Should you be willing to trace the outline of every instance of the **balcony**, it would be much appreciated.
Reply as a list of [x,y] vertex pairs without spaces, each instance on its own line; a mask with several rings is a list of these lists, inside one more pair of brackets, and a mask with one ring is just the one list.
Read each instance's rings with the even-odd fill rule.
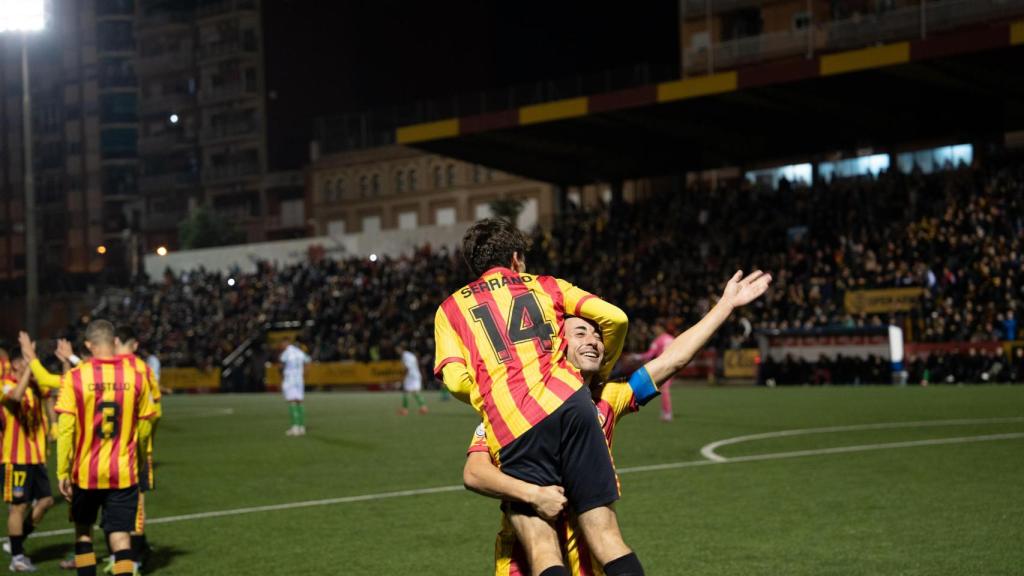
[[170,212],[153,210],[147,212],[143,219],[141,226],[142,230],[148,232],[171,230],[177,230],[180,222],[188,217],[187,210]]
[[214,166],[203,169],[203,184],[217,183],[226,181],[250,178],[254,176],[258,176],[261,172],[261,167],[255,163],[242,163],[238,164],[231,164],[223,166]]
[[197,175],[186,172],[178,172],[156,175],[142,176],[139,181],[139,189],[144,192],[148,192],[157,190],[176,189],[196,186],[198,182]]
[[169,72],[190,70],[192,63],[192,52],[187,51],[168,52],[164,52],[160,54],[148,56],[140,56],[136,62],[136,73],[141,76],[146,75],[152,75],[161,76],[168,75]]
[[199,58],[201,62],[230,58],[256,57],[256,49],[246,49],[241,41],[234,41],[232,42],[223,42],[202,46],[199,51]]
[[98,80],[100,90],[110,90],[123,88],[130,89],[135,89],[137,80],[135,74],[119,73],[115,74],[109,74],[101,75]]
[[818,52],[833,52],[916,38],[956,28],[1004,19],[1024,13],[1024,0],[934,0],[925,4],[926,12],[918,5],[831,22],[820,22],[801,30],[790,30],[737,39],[714,44],[713,53],[706,48],[689,48],[684,51],[684,70],[687,75],[730,69],[759,62],[803,55],[809,57]]
[[142,115],[165,112],[169,113],[173,111],[180,114],[183,111],[190,110],[195,104],[194,96],[185,92],[180,92],[176,93],[164,94],[149,96],[141,96],[138,102],[139,110]]
[[210,18],[224,15],[231,12],[243,11],[252,11],[256,9],[256,2],[253,0],[218,0],[202,2],[196,9],[196,13],[199,18]]
[[148,9],[144,7],[136,21],[136,31],[140,32],[170,27],[185,27],[190,25],[191,21],[191,13],[186,11],[181,11],[167,10],[162,8]]
[[209,104],[220,101],[241,99],[244,98],[254,98],[258,96],[258,93],[245,91],[243,83],[239,83],[201,89],[199,92],[199,101],[203,104]]
[[255,120],[248,122],[239,122],[203,129],[200,134],[200,141],[205,144],[223,140],[250,137],[255,138],[259,137],[261,128],[261,123]]
[[194,138],[187,135],[171,133],[164,133],[164,134],[145,136],[140,133],[138,143],[140,153],[149,154],[164,152],[168,152],[174,149],[190,146],[195,146],[196,142]]

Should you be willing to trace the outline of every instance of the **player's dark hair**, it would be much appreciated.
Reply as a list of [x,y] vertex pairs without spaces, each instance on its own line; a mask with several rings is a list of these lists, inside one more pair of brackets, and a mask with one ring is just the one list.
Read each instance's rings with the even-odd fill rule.
[[127,325],[122,325],[117,327],[115,333],[115,337],[120,340],[122,344],[127,344],[132,341],[137,339],[136,333],[132,327]]
[[517,252],[522,259],[529,246],[529,242],[525,235],[511,222],[502,218],[488,218],[477,222],[469,228],[463,238],[462,244],[463,256],[472,274],[478,276],[489,269],[498,266],[507,267],[511,263],[513,254]]
[[98,319],[90,322],[87,327],[85,333],[85,340],[94,345],[113,345],[115,334],[115,329],[112,323],[106,320]]

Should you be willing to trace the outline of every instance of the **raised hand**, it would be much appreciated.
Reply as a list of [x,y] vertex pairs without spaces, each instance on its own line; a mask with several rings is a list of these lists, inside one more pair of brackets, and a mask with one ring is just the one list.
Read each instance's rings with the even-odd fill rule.
[[55,354],[62,362],[69,361],[70,357],[74,354],[72,344],[66,339],[58,339]]
[[772,275],[758,270],[744,277],[742,271],[737,271],[727,284],[723,292],[721,301],[735,308],[741,307],[760,297],[768,288],[772,280]]
[[21,347],[22,355],[26,361],[30,362],[37,357],[36,353],[35,344],[31,339],[28,333],[24,331],[20,331],[18,336],[19,346]]

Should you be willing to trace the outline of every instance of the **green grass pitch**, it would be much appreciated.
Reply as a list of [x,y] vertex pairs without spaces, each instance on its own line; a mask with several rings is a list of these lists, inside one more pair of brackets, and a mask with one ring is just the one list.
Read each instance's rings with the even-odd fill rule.
[[[615,460],[622,473],[623,497],[618,506],[623,533],[642,560],[649,575],[1024,575],[1024,387],[965,387],[919,388],[674,389],[675,422],[660,423],[656,403],[620,422],[615,439]],[[484,575],[492,571],[493,540],[499,521],[498,503],[460,489],[464,451],[477,422],[469,406],[428,395],[430,415],[397,416],[397,393],[313,393],[307,397],[308,436],[285,438],[288,412],[278,395],[176,395],[167,397],[157,439],[158,489],[148,499],[149,537],[157,552],[146,573],[175,575],[326,574]],[[723,457],[753,457],[740,462],[644,468],[653,465],[702,461],[701,447],[718,440],[773,431],[853,425],[964,419],[996,421],[791,435],[727,445],[718,450]],[[71,549],[71,535],[53,533],[68,528],[66,505],[60,504],[26,545],[42,573],[59,573],[56,561]],[[378,495],[429,488],[448,489],[409,495]],[[880,446],[953,438],[944,444]],[[303,507],[286,505],[328,499],[327,503]],[[189,517],[224,510],[224,515]]]

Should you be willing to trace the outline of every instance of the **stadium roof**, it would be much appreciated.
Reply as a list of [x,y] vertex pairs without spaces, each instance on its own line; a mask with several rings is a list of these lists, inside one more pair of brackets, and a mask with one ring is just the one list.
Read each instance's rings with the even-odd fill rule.
[[562,184],[577,184],[755,163],[834,150],[854,149],[936,139],[998,137],[1007,131],[1024,127],[1024,24],[1024,20],[965,28],[919,40],[901,42],[843,52],[765,63],[715,74],[515,108],[499,112],[401,127],[395,133],[396,142],[534,178]]

